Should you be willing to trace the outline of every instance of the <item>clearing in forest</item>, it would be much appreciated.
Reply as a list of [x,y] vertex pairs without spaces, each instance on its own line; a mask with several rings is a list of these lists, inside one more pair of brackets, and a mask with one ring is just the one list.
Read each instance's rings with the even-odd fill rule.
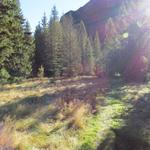
[[[5,85],[0,85],[0,117],[1,121],[0,126],[0,147],[24,150],[40,149],[59,150],[112,150],[124,150],[124,147],[130,149],[134,150],[136,144],[137,145],[136,150],[149,147],[149,126],[148,128],[150,106],[149,103],[150,84],[125,84],[120,81],[110,80],[107,78],[86,77],[78,77],[67,79],[55,79],[51,78],[27,80],[17,84]],[[126,144],[130,142],[130,145]]]

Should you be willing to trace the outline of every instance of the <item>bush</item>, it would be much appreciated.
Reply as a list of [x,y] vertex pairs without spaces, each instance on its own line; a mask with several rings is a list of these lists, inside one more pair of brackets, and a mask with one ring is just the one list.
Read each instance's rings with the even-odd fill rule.
[[44,67],[42,65],[38,70],[38,77],[42,78],[43,76],[44,78]]
[[86,120],[85,119],[87,115],[88,111],[88,106],[84,104],[82,104],[82,105],[77,107],[74,111],[72,115],[72,119],[70,123],[70,125],[73,125],[71,126],[78,129],[86,127],[85,126]]
[[4,68],[3,67],[0,71],[0,81],[1,83],[5,83],[9,80],[10,76],[6,69]]

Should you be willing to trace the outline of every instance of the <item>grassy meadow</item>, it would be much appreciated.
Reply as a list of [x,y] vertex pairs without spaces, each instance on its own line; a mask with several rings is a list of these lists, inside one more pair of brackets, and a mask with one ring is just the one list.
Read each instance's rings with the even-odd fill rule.
[[[95,77],[74,77],[76,78],[64,79],[55,79],[49,78],[26,80],[19,83],[0,85],[0,145],[3,149],[30,150],[34,149],[57,150],[111,150],[116,149],[122,145],[124,145],[123,139],[125,132],[128,136],[131,132],[133,137],[138,134],[144,136],[146,141],[150,137],[146,123],[143,119],[148,115],[149,105],[148,107],[149,102],[150,84],[126,84],[116,81],[110,81],[107,79],[99,79]],[[137,127],[139,124],[141,130],[136,130],[135,126]]]

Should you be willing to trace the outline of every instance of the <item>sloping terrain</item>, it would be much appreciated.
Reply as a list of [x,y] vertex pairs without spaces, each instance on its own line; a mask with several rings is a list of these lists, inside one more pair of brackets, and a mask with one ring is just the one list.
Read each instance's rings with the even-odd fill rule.
[[[110,38],[114,37],[116,36],[116,32],[121,34],[128,30],[128,27],[132,24],[133,24],[138,20],[140,20],[140,17],[138,15],[138,6],[142,7],[143,6],[140,2],[140,4],[137,4],[141,1],[137,0],[108,0],[102,1],[104,0],[90,0],[89,2],[82,7],[75,11],[70,11],[64,15],[67,16],[72,16],[73,19],[75,24],[76,24],[80,23],[81,19],[83,21],[88,32],[90,36],[95,36],[95,33],[98,32],[102,43],[102,45],[106,38],[106,36]],[[136,8],[133,7],[135,4]],[[114,26],[112,23],[113,20]]]
[[132,150],[150,150],[149,141],[150,136],[149,129],[149,119],[150,109],[149,102],[150,84],[130,84],[126,85],[119,81],[109,81],[106,77],[105,79],[93,77],[76,77],[76,78],[56,80],[57,79],[40,79],[28,80],[17,84],[5,85],[0,85],[0,117],[1,121],[0,128],[0,145],[3,149],[7,148],[12,149],[27,150],[32,150],[33,148],[40,149],[40,148],[52,150]]

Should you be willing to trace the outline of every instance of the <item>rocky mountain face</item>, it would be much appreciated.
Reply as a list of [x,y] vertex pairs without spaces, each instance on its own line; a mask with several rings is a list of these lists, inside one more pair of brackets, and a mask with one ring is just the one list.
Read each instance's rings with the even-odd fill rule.
[[[95,32],[98,32],[100,36],[101,41],[103,42],[107,35],[108,36],[112,36],[112,34],[111,28],[113,28],[111,23],[110,18],[114,20],[113,21],[115,24],[115,28],[120,32],[125,32],[128,26],[128,23],[134,22],[138,17],[137,10],[135,12],[134,8],[132,9],[130,9],[129,4],[130,6],[130,2],[138,2],[138,0],[134,1],[136,0],[90,0],[87,4],[80,8],[76,11],[71,11],[65,14],[65,16],[71,15],[73,18],[75,23],[79,23],[82,20],[85,24],[87,31],[91,36],[95,35]],[[115,33],[115,32],[113,33],[114,35]],[[127,9],[129,10],[124,10]]]

